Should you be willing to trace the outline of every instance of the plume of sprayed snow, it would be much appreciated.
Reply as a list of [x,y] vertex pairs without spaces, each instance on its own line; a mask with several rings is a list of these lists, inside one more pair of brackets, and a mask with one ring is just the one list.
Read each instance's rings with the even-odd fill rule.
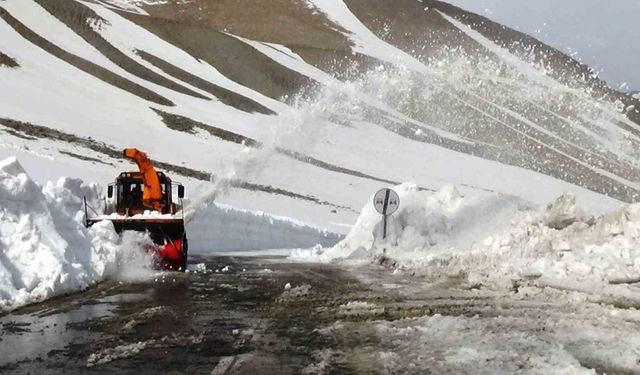
[[[225,170],[186,210],[187,221],[191,220],[196,210],[223,195],[237,182],[254,180],[273,163],[273,158],[283,149],[308,153],[317,144],[322,141],[325,130],[331,126],[347,126],[360,121],[375,124],[420,140],[432,142],[435,135],[458,142],[473,144],[478,155],[493,155],[506,162],[537,171],[546,163],[549,153],[540,154],[540,148],[504,147],[514,143],[513,134],[536,134],[540,144],[553,149],[556,143],[575,143],[575,146],[625,167],[639,169],[640,137],[628,129],[638,127],[627,119],[620,105],[605,98],[598,98],[584,76],[564,77],[565,84],[550,77],[550,68],[536,61],[533,54],[516,57],[506,50],[497,51],[501,58],[466,55],[461,49],[450,47],[428,58],[420,58],[423,63],[418,70],[415,65],[400,61],[395,64],[378,65],[361,74],[354,68],[342,82],[327,75],[314,92],[306,89],[288,101],[292,104],[266,124],[269,129],[258,147],[246,147],[230,162]],[[564,165],[555,176],[574,183],[581,182],[581,174]],[[594,173],[598,173],[600,166],[594,163]],[[613,171],[624,177],[625,170]],[[592,163],[590,156],[583,162]]]
[[126,231],[122,233],[116,252],[117,256],[117,271],[114,276],[121,281],[132,282],[148,281],[156,273],[152,267],[155,260],[153,251],[143,251],[147,249],[152,249],[156,246],[147,233],[132,231]]
[[[444,49],[424,61],[423,69],[418,70],[400,63],[374,66],[363,74],[357,74],[344,81],[329,80],[310,99],[297,109],[316,116],[309,121],[317,126],[320,118],[343,126],[355,121],[367,121],[396,131],[406,128],[404,134],[417,134],[419,139],[431,141],[430,133],[455,141],[469,140],[492,145],[485,153],[499,147],[501,160],[536,170],[538,165],[547,158],[536,149],[505,147],[501,137],[508,141],[515,134],[528,134],[550,148],[555,148],[557,143],[568,143],[606,159],[636,168],[640,159],[640,138],[631,130],[638,127],[627,118],[623,104],[598,95],[583,76],[571,77],[563,76],[564,82],[551,78],[548,69],[525,56],[515,57],[505,50],[497,51],[502,59],[479,56],[469,56],[458,48]],[[624,171],[616,171],[620,176],[625,177]],[[592,163],[588,157],[585,163]]]
[[274,118],[272,122],[268,123],[269,129],[265,136],[257,146],[247,146],[227,164],[222,174],[211,181],[210,185],[201,191],[199,195],[190,201],[185,210],[185,222],[190,222],[201,208],[207,207],[218,198],[225,195],[236,183],[254,180],[260,176],[262,172],[268,168],[272,162],[274,157],[284,150],[305,151],[312,149],[320,138],[323,130],[323,118],[325,114],[327,103],[312,101],[300,94],[293,99],[291,107]]
[[[588,84],[585,77],[564,77],[565,83],[552,79],[545,68],[536,64],[533,58],[508,56],[498,60],[490,57],[469,56],[458,48],[444,49],[428,59],[423,57],[424,69],[418,70],[402,64],[373,66],[363,74],[353,75],[351,79],[327,82],[298,110],[322,115],[310,120],[317,125],[319,118],[346,125],[354,121],[366,121],[392,129],[407,128],[412,134],[433,133],[452,140],[466,139],[490,144],[506,134],[497,123],[516,129],[530,129],[527,134],[541,134],[536,136],[543,144],[554,145],[548,140],[575,143],[581,148],[610,159],[637,167],[640,159],[640,138],[628,128],[638,128],[626,117],[624,106],[607,98],[600,98]],[[536,151],[508,148],[502,142],[492,145],[501,148],[501,158],[535,170],[535,164],[546,158]],[[509,55],[507,50],[498,53]]]

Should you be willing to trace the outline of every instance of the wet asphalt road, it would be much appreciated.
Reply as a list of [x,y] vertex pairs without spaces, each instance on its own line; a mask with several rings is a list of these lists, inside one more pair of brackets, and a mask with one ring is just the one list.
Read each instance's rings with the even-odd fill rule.
[[[329,306],[345,303],[355,293],[364,292],[363,287],[343,269],[329,265],[285,263],[276,258],[259,258],[212,257],[189,260],[194,263],[205,262],[208,272],[164,273],[149,281],[136,283],[108,281],[91,290],[30,306],[0,317],[0,374],[160,374],[205,374],[244,373],[275,374],[298,373],[313,361],[312,353],[316,350],[337,345],[313,330],[331,322],[335,317],[323,312]],[[341,373],[358,372],[338,365],[329,372]],[[287,282],[294,287],[285,291]]]
[[[461,364],[450,360],[449,351],[473,346],[474,342],[450,340],[449,347],[439,345],[423,346],[429,335],[407,343],[407,337],[433,327],[424,317],[459,317],[460,327],[447,327],[442,340],[447,341],[449,335],[476,338],[476,348],[484,351],[486,345],[505,345],[499,351],[533,360],[523,360],[523,368],[536,368],[536,358],[553,358],[560,344],[575,362],[600,374],[638,374],[633,364],[612,357],[607,349],[616,345],[617,337],[624,338],[639,330],[635,310],[628,306],[613,307],[611,301],[578,302],[563,299],[559,291],[529,287],[507,292],[480,290],[454,275],[438,283],[430,283],[411,272],[392,273],[384,264],[335,265],[291,263],[280,257],[227,257],[191,258],[191,264],[206,263],[207,272],[161,273],[144,282],[107,281],[90,290],[26,307],[0,317],[0,374],[228,374],[471,374],[514,373],[514,361]],[[399,357],[392,367],[385,368],[385,353],[397,353]],[[509,339],[524,337],[526,345],[511,345]],[[531,357],[532,343],[539,343],[538,356]],[[483,342],[485,334],[493,337],[497,343]],[[402,351],[417,346],[421,351]],[[479,323],[476,332],[468,325]],[[589,332],[600,332],[598,336],[590,336]],[[350,305],[361,306],[352,311]]]

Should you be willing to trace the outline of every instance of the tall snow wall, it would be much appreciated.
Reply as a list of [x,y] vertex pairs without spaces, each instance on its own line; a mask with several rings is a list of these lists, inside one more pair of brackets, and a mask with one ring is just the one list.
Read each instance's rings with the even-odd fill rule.
[[187,225],[190,254],[205,254],[213,252],[262,250],[270,249],[301,248],[313,247],[318,244],[325,246],[333,246],[342,239],[341,235],[309,226],[289,218],[273,216],[266,213],[239,209],[217,203],[212,203],[204,207],[199,208]]

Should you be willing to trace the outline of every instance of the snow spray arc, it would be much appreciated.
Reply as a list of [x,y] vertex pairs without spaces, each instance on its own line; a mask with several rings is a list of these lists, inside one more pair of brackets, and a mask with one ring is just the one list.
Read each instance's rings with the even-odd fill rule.
[[386,237],[387,227],[387,217],[397,211],[399,207],[400,201],[398,194],[393,190],[388,188],[384,188],[375,193],[373,203],[376,211],[383,215],[383,239],[387,238]]

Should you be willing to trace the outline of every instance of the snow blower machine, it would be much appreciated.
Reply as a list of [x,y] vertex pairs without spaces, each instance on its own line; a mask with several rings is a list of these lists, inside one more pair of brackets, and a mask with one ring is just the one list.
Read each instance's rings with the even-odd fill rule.
[[[104,220],[110,220],[119,234],[125,231],[136,231],[148,233],[155,246],[147,250],[154,253],[155,267],[161,269],[180,271],[186,271],[188,251],[188,245],[182,211],[182,200],[184,196],[184,185],[174,182],[162,172],[157,172],[154,168],[152,163],[145,153],[133,148],[128,148],[123,151],[124,158],[136,161],[139,171],[121,172],[114,182],[108,185],[103,214],[98,214],[96,210],[88,206],[85,197],[85,223],[87,227]],[[174,188],[177,188],[177,196],[179,203],[173,201]],[[90,219],[88,213],[89,208],[97,215]]]

